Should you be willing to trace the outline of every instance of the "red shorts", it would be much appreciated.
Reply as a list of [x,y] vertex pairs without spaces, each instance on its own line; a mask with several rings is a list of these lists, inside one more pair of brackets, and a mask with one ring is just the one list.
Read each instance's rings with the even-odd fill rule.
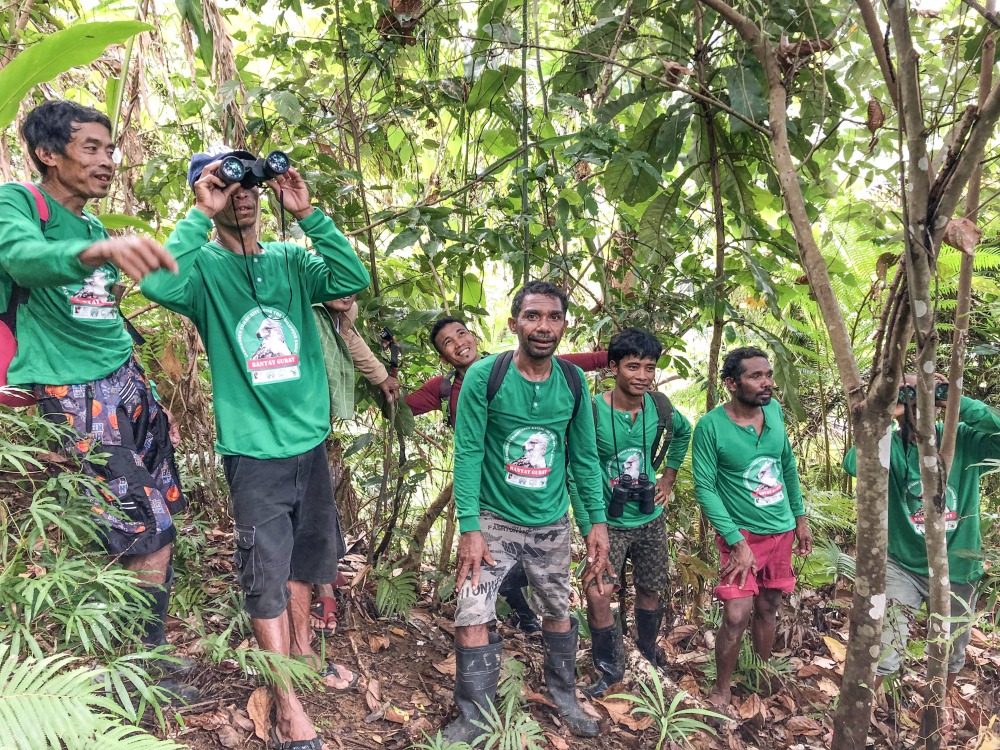
[[[773,589],[788,593],[794,590],[796,579],[791,565],[794,540],[794,530],[778,534],[758,535],[740,528],[741,533],[748,543],[757,563],[757,575],[748,575],[744,585],[741,589],[737,581],[724,585],[720,583],[714,590],[715,595],[723,601],[754,596],[762,589]],[[720,569],[725,567],[732,549],[717,532],[716,540],[720,553]]]

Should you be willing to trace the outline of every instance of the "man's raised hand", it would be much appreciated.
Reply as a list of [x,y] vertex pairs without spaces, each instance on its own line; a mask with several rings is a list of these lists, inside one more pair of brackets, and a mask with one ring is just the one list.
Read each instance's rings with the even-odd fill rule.
[[296,169],[290,167],[286,172],[277,176],[266,183],[280,199],[284,209],[290,212],[296,219],[301,220],[315,209],[312,205],[307,186],[304,180]]
[[205,166],[199,179],[194,183],[195,199],[195,207],[209,218],[213,217],[224,208],[235,192],[241,188],[239,183],[226,184],[216,173],[221,165],[221,160]]

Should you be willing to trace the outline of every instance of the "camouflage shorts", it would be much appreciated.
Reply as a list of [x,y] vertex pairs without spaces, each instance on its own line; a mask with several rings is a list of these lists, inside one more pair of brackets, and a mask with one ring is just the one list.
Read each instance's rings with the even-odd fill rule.
[[609,557],[614,570],[621,576],[626,559],[631,559],[633,570],[633,583],[637,588],[649,593],[658,594],[665,590],[668,584],[669,560],[668,544],[664,513],[655,519],[635,528],[620,528],[609,525],[608,530],[610,549]]
[[569,618],[570,578],[570,523],[568,515],[551,525],[539,527],[529,527],[518,525],[486,510],[480,514],[481,530],[496,566],[481,566],[478,586],[473,590],[470,581],[464,582],[458,594],[455,625],[462,627],[486,624],[495,619],[496,600],[500,586],[509,571],[520,560],[532,592],[530,600],[531,608],[544,619],[565,620]]

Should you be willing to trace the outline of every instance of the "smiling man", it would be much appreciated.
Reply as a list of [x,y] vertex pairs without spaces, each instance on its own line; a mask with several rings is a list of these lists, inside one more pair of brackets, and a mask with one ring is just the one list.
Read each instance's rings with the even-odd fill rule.
[[[68,101],[49,101],[29,112],[21,129],[30,157],[41,176],[40,185],[7,184],[0,186],[0,306],[10,320],[16,317],[17,351],[8,371],[9,382],[34,392],[40,413],[54,422],[71,426],[77,433],[67,447],[84,457],[84,471],[107,482],[105,497],[116,506],[116,513],[102,513],[102,537],[108,552],[140,576],[153,612],[141,636],[150,647],[165,643],[165,621],[169,601],[171,546],[177,531],[170,517],[186,507],[174,461],[167,415],[153,395],[119,311],[113,289],[123,272],[138,280],[158,268],[174,272],[178,266],[164,248],[149,239],[134,237],[110,238],[98,218],[84,210],[88,202],[108,195],[116,167],[110,121],[102,112]],[[91,451],[106,455],[99,463],[85,460]]]
[[[212,377],[217,436],[216,445],[230,489],[236,541],[235,561],[247,611],[260,648],[301,658],[318,668],[328,688],[349,690],[359,678],[346,667],[320,658],[312,649],[309,616],[312,584],[333,582],[344,549],[328,467],[325,440],[330,431],[330,396],[321,344],[312,305],[354,294],[368,286],[370,277],[351,246],[329,217],[313,206],[305,181],[293,167],[266,183],[312,241],[315,254],[296,244],[258,241],[259,187],[225,183],[217,174],[222,160],[229,155],[253,159],[247,152],[192,156],[188,176],[196,204],[176,226],[167,244],[180,266],[178,275],[156,274],[141,285],[148,298],[190,318],[204,341]],[[319,750],[324,747],[294,690],[277,682],[272,688],[276,714],[274,747],[280,750]]]
[[588,562],[583,578],[585,587],[596,577],[603,592],[602,572],[608,569],[607,529],[596,452],[593,416],[586,402],[583,372],[570,363],[559,364],[553,355],[566,329],[567,298],[561,290],[550,283],[535,281],[525,285],[514,297],[508,326],[518,339],[518,350],[485,358],[469,367],[459,406],[455,434],[455,505],[461,533],[457,554],[456,663],[455,701],[461,714],[445,729],[446,740],[472,742],[483,733],[480,724],[495,696],[501,666],[502,638],[486,628],[494,617],[497,591],[507,572],[519,561],[532,588],[532,606],[542,617],[546,684],[562,719],[576,736],[597,736],[598,723],[583,712],[576,700],[575,669],[578,624],[570,618],[570,545],[569,498],[566,485],[567,466],[571,466],[581,491],[578,507],[592,526],[587,539]]
[[697,501],[715,529],[721,567],[720,582],[714,592],[723,603],[723,621],[716,639],[717,679],[708,701],[723,709],[731,703],[731,677],[737,662],[742,637],[752,617],[751,633],[754,650],[765,661],[769,661],[775,637],[777,612],[783,592],[792,592],[796,581],[792,566],[792,549],[797,539],[796,553],[801,556],[811,553],[812,540],[803,505],[797,469],[780,406],[772,399],[773,373],[765,351],[745,346],[727,354],[720,375],[731,399],[702,417],[695,428],[692,447],[692,463]]
[[[626,560],[632,560],[637,640],[639,651],[653,664],[659,664],[657,640],[663,616],[661,594],[667,588],[670,559],[664,513],[678,471],[686,456],[691,436],[690,422],[661,394],[652,392],[662,345],[651,332],[629,327],[613,337],[607,350],[615,388],[593,398],[599,464],[603,475],[602,490],[607,509],[611,567],[620,572]],[[621,626],[612,614],[611,601],[616,588],[609,579],[602,594],[594,583],[586,590],[588,622],[591,630],[593,659],[600,676],[585,692],[598,697],[624,677],[625,663]],[[576,519],[584,536],[590,531],[586,517]]]

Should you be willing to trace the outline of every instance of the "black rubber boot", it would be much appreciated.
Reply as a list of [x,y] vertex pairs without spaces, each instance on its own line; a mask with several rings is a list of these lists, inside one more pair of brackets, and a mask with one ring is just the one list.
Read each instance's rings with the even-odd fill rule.
[[637,633],[636,644],[641,654],[651,663],[655,666],[663,666],[663,650],[656,645],[665,608],[661,607],[655,610],[634,609]]
[[[194,664],[190,660],[181,658],[177,661],[156,660],[150,663],[148,671],[156,686],[171,696],[171,703],[188,704],[196,701],[200,696],[198,689],[181,681],[192,671]],[[141,637],[142,643],[151,649],[166,644],[166,619],[168,614],[170,593],[172,588],[172,567],[168,567],[166,582],[161,585],[145,585],[139,587],[148,598],[152,616],[145,624],[145,629]]]
[[582,689],[583,693],[590,697],[601,697],[613,685],[621,681],[625,673],[625,658],[622,632],[617,621],[607,628],[591,628],[592,648],[592,656],[595,667],[600,674],[599,679],[589,686]]
[[456,646],[456,679],[454,693],[454,701],[459,710],[459,715],[443,730],[443,738],[449,742],[464,742],[470,744],[487,732],[473,722],[485,723],[484,713],[488,713],[494,699],[500,675],[503,648],[501,637],[495,633],[489,633],[490,642],[487,646],[471,647]]
[[599,733],[598,722],[583,712],[576,699],[576,654],[578,639],[578,623],[573,618],[570,631],[563,633],[543,632],[545,651],[544,672],[546,685],[554,703],[558,708],[560,716],[574,735],[584,737],[596,737]]
[[528,603],[521,588],[515,588],[505,593],[507,601],[512,610],[512,614],[509,621],[510,625],[519,629],[527,634],[534,634],[541,631],[541,623]]

